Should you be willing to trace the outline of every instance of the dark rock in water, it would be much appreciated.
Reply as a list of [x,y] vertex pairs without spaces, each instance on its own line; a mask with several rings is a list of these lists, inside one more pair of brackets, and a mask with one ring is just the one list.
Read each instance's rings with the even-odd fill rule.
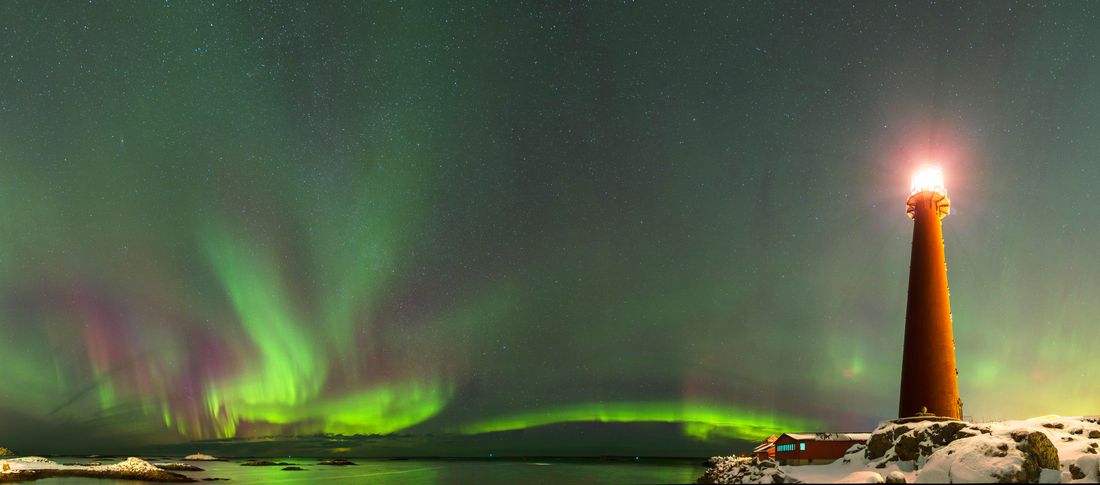
[[275,462],[263,460],[251,460],[240,464],[243,466],[289,466],[294,464],[283,462]]
[[204,469],[196,466],[184,463],[154,463],[154,466],[163,470],[176,471],[205,471]]
[[284,471],[304,471],[304,469],[300,467],[296,466],[288,466],[281,469]]
[[356,465],[355,463],[344,459],[330,459],[328,460],[324,460],[319,462],[320,465],[343,466],[352,465]]
[[1088,438],[1093,439],[1100,439],[1100,430],[1091,430],[1088,435]]

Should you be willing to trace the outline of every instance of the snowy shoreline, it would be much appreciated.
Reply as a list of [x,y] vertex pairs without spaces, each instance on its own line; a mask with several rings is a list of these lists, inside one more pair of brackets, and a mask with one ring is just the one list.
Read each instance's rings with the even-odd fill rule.
[[865,445],[854,445],[841,459],[826,465],[786,466],[773,461],[728,457],[714,457],[708,461],[708,468],[699,483],[1033,483],[1097,483],[1100,476],[1100,417],[1056,417],[1052,416],[1019,421],[972,423],[960,421],[882,422]]
[[116,464],[102,465],[62,465],[41,457],[30,457],[0,459],[0,482],[17,482],[56,477],[81,477],[126,480],[138,480],[158,482],[193,482],[197,480],[184,475],[164,470],[140,458],[131,457]]

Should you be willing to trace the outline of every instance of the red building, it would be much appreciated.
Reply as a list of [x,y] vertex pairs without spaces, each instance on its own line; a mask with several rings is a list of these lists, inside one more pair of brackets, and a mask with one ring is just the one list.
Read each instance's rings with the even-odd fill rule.
[[854,445],[865,444],[870,437],[871,433],[785,433],[773,442],[774,458],[782,465],[789,465],[828,464],[842,457],[846,451]]
[[770,459],[775,459],[775,450],[774,443],[779,437],[775,435],[771,435],[753,450],[753,456],[761,460]]

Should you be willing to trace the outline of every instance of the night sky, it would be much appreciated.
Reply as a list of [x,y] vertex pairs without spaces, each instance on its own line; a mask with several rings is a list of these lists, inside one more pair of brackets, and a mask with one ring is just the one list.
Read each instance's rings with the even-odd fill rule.
[[1100,276],[1096,191],[1100,181],[1100,5],[1084,2],[1039,6],[1020,3],[642,2],[496,2],[247,2],[7,2],[0,2],[0,444],[21,450],[98,452],[262,436],[387,435],[348,446],[315,445],[311,452],[366,453],[380,440],[406,440],[408,453],[727,454],[776,431],[865,431],[896,414],[912,222],[904,214],[909,175],[920,162],[942,163],[953,212],[944,225],[964,415],[980,420],[1098,413]]

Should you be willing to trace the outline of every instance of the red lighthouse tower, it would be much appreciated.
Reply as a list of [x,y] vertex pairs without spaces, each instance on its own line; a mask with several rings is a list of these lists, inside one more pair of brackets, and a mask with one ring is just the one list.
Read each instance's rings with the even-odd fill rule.
[[958,392],[955,353],[944,247],[941,220],[949,214],[949,204],[940,167],[927,165],[919,168],[912,177],[912,189],[907,201],[907,213],[914,221],[914,227],[905,328],[899,411],[899,418],[926,415],[961,419],[962,405]]

